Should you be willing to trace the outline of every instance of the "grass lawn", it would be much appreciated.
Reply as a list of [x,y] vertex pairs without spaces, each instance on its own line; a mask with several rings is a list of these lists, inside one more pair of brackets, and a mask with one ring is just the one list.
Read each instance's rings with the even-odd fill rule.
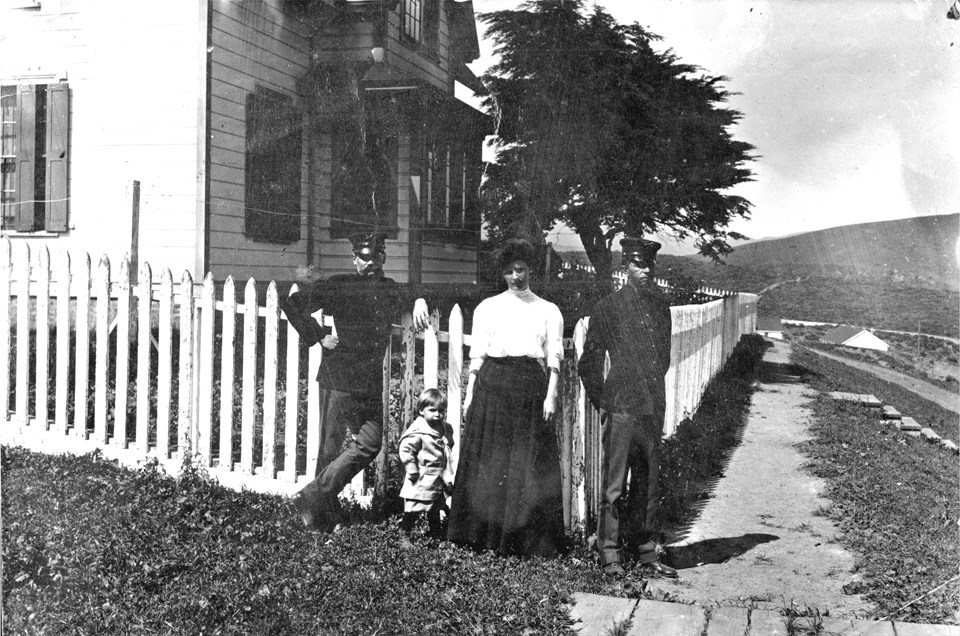
[[[810,470],[827,481],[826,496],[834,502],[834,508],[823,512],[835,520],[843,532],[841,542],[858,556],[858,568],[863,580],[848,587],[850,593],[861,593],[877,604],[880,616],[908,622],[954,623],[960,615],[960,582],[957,569],[960,562],[960,537],[958,533],[960,483],[957,456],[939,445],[901,434],[892,424],[881,423],[874,411],[821,396],[814,402],[813,440],[803,446],[810,459]],[[873,394],[946,437],[956,440],[957,416],[905,390],[866,373],[795,349],[795,361],[811,372],[806,379],[819,391],[848,391]]]
[[[572,554],[553,560],[505,558],[471,552],[446,544],[430,546],[421,541],[411,550],[401,550],[395,519],[385,519],[374,511],[350,510],[354,523],[336,536],[306,533],[284,498],[224,489],[190,468],[177,480],[148,465],[139,470],[122,469],[98,457],[45,456],[17,448],[2,449],[3,586],[4,633],[29,634],[199,634],[526,634],[571,634],[566,604],[576,591],[625,595],[625,589],[604,581],[589,550],[577,547]],[[724,371],[711,384],[693,421],[682,426],[664,448],[663,513],[668,520],[683,520],[701,493],[689,486],[719,471],[725,447],[736,442],[732,431],[741,426],[762,346],[758,338],[748,338],[738,347]]]

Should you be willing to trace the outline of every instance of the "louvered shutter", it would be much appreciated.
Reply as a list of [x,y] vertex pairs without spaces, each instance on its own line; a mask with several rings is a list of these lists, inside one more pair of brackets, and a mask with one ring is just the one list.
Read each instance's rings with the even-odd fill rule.
[[46,168],[46,195],[47,200],[45,229],[52,232],[67,232],[69,148],[69,89],[67,84],[49,85],[47,105]]
[[16,214],[13,225],[15,231],[29,232],[34,230],[35,208],[35,117],[36,91],[42,87],[27,85],[20,85],[17,92],[17,130],[16,169]]

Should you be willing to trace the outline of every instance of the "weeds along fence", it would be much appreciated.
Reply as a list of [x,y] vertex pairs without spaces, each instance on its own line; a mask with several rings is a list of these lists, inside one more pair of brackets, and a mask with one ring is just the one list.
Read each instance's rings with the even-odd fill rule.
[[[188,461],[230,487],[290,494],[310,480],[315,471],[322,433],[314,378],[322,356],[320,347],[305,348],[281,311],[277,284],[270,282],[262,303],[252,278],[240,288],[231,276],[219,284],[209,275],[198,285],[186,271],[177,282],[166,268],[156,277],[149,264],[142,264],[134,279],[127,260],[120,265],[118,279],[112,281],[110,263],[104,258],[93,268],[88,254],[62,255],[54,265],[45,246],[32,257],[28,246],[0,240],[0,352],[0,408],[0,441],[46,452],[98,452],[129,466],[153,458],[174,474]],[[371,469],[359,475],[343,494],[362,501],[386,494],[402,473],[395,459],[396,438],[414,416],[416,396],[423,387],[439,386],[449,395],[448,420],[461,422],[465,371],[464,360],[470,341],[459,305],[453,307],[440,331],[440,315],[434,310],[428,330],[415,334],[410,313],[405,313],[383,358],[384,449]],[[693,413],[708,382],[722,366],[743,334],[754,332],[756,320],[756,295],[732,294],[707,304],[673,307],[672,362],[666,378],[667,405],[664,433],[670,436],[682,420]],[[599,504],[600,418],[586,400],[575,369],[590,319],[584,318],[565,343],[558,427],[567,526],[576,528],[592,518]],[[335,328],[335,320],[320,318]]]

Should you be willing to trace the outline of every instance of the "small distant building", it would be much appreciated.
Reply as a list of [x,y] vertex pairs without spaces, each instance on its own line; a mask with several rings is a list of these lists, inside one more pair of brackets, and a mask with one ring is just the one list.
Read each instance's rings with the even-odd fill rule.
[[888,351],[889,345],[877,337],[868,330],[863,328],[845,325],[840,325],[825,333],[821,338],[822,342],[856,348],[875,350],[884,352]]
[[764,337],[779,340],[783,340],[783,325],[780,318],[770,317],[758,317],[756,329],[756,333]]

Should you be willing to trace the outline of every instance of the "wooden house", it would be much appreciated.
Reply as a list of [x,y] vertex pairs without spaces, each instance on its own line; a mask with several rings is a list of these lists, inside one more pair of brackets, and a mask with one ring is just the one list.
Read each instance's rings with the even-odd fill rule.
[[889,345],[868,330],[863,328],[845,325],[838,325],[824,334],[821,338],[822,342],[849,347],[874,350],[885,352],[889,350]]
[[779,340],[783,340],[783,325],[781,319],[777,317],[757,317],[756,333],[764,337]]
[[352,270],[348,234],[370,229],[389,235],[387,273],[401,282],[476,281],[480,222],[477,199],[483,138],[491,131],[487,117],[454,96],[457,82],[477,92],[483,88],[465,64],[480,56],[473,8],[470,0],[171,0],[157,4],[116,0],[5,0],[0,9],[0,85],[2,89],[2,234],[17,242],[107,255],[115,265],[125,256],[180,272],[290,281],[300,266],[319,268],[323,275]]

